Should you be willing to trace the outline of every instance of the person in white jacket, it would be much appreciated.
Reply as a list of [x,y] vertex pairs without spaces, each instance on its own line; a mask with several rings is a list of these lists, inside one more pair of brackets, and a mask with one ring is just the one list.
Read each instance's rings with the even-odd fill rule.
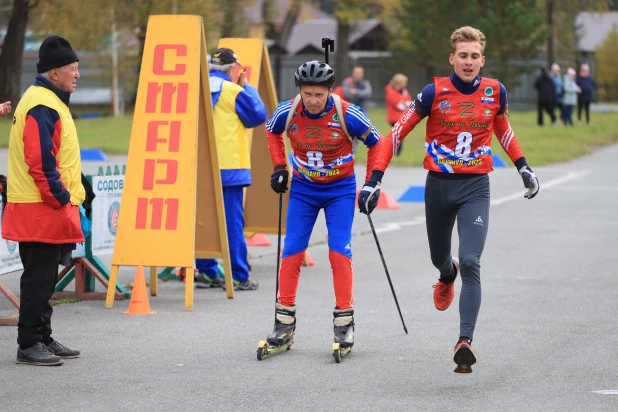
[[577,103],[577,94],[581,92],[581,89],[577,86],[576,81],[576,71],[572,68],[568,68],[567,73],[564,77],[563,82],[564,93],[563,102],[564,107],[562,120],[565,126],[569,125],[573,126],[572,116],[574,107]]

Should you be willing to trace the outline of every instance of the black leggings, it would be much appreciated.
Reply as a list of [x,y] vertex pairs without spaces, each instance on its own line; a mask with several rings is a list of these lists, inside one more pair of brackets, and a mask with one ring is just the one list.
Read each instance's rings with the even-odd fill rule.
[[585,111],[586,119],[586,123],[589,124],[590,122],[590,115],[589,111],[590,107],[590,103],[589,101],[585,102],[582,102],[578,101],[577,106],[578,117],[578,121],[581,122],[581,118],[582,110],[583,108]]
[[429,172],[426,182],[425,193],[426,226],[432,263],[440,272],[441,278],[448,279],[454,277],[451,250],[452,232],[456,218],[459,238],[459,258],[462,286],[459,305],[460,319],[460,335],[472,339],[481,302],[480,259],[486,240],[489,221],[490,191],[488,174],[483,174],[468,178],[458,179],[444,173]]

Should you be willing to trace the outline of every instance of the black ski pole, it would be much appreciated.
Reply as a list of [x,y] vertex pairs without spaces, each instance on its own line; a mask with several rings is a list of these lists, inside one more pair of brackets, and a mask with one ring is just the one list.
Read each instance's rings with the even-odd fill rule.
[[335,40],[334,38],[323,37],[325,38],[322,38],[322,47],[324,48],[325,52],[325,63],[329,64],[329,50],[330,48],[330,52],[334,52],[334,48]]
[[[281,242],[282,220],[282,201],[283,193],[279,193],[279,205],[278,228],[278,234],[277,255],[277,259],[276,282],[276,286],[275,303],[278,303],[278,299],[279,277],[280,266],[281,254]],[[281,176],[279,178],[281,182],[284,177]],[[276,319],[276,310],[275,312],[275,321]]]
[[371,215],[367,215],[371,228],[378,250],[384,267],[385,271],[392,293],[399,313],[403,326],[405,333],[408,334],[408,331],[403,318],[398,302],[394,289],[386,264],[379,242],[372,220],[370,216]]

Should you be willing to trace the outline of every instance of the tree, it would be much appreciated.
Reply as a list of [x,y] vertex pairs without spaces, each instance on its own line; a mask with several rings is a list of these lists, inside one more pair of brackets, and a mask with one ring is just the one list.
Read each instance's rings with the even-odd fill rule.
[[576,45],[578,38],[578,28],[575,24],[575,19],[578,13],[582,11],[601,12],[607,12],[613,4],[613,0],[542,0],[539,2],[540,10],[545,17],[548,33],[546,46],[547,66],[549,67],[560,58],[575,59],[576,51]]
[[498,77],[507,87],[515,85],[515,70],[519,70],[511,64],[513,60],[533,58],[540,53],[540,47],[548,36],[541,16],[537,10],[536,0],[513,0],[506,3],[483,0],[469,0],[465,7],[455,8],[449,0],[435,0],[429,3],[422,3],[415,0],[404,0],[398,12],[399,20],[388,25],[391,29],[391,50],[399,67],[409,70],[414,67],[425,69],[428,80],[437,75],[447,75],[451,70],[447,57],[450,52],[450,36],[455,29],[469,24],[482,31],[488,39],[485,51],[487,62],[486,68],[491,70],[493,76]]
[[0,55],[0,102],[10,100],[15,106],[20,97],[21,75],[22,60],[24,45],[24,41],[30,12],[37,4],[39,0],[14,0],[11,14],[6,34]]
[[[334,15],[337,21],[337,28],[335,54],[336,52],[335,66],[337,77],[341,80],[345,78],[350,69],[348,39],[354,24],[369,18],[386,19],[389,13],[393,8],[396,2],[395,0],[348,0],[336,2]],[[327,3],[323,6],[330,7]]]
[[211,46],[219,35],[221,25],[213,22],[221,22],[220,4],[213,0],[91,0],[87,1],[73,0],[51,1],[43,1],[33,17],[35,31],[42,33],[52,32],[67,38],[75,49],[93,56],[98,56],[97,63],[100,69],[98,75],[103,83],[112,85],[112,40],[113,36],[112,29],[114,25],[118,35],[118,69],[119,87],[123,92],[125,99],[135,94],[140,69],[149,15],[170,13],[201,15],[205,22],[204,27],[207,38],[207,44]]
[[618,55],[615,50],[618,50],[618,30],[615,24],[612,30],[601,44],[597,47],[595,52],[597,61],[596,80],[599,86],[599,94],[600,100],[608,101],[618,99]]

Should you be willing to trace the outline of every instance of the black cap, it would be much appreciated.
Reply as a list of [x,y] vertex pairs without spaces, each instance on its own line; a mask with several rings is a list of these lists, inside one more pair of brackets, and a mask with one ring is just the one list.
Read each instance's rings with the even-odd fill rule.
[[46,72],[54,68],[58,68],[79,61],[78,57],[67,40],[59,36],[51,36],[44,40],[41,45],[39,51],[39,61],[37,64],[37,72],[42,73]]
[[226,65],[236,63],[238,63],[237,57],[235,53],[231,49],[227,48],[219,48],[212,54],[211,59],[211,64],[218,65]]

